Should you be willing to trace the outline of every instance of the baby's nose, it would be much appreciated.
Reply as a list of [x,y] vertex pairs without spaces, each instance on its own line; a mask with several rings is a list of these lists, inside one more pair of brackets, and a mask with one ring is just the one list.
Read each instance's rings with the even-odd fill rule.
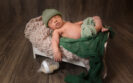
[[55,20],[55,24],[57,21],[58,20]]

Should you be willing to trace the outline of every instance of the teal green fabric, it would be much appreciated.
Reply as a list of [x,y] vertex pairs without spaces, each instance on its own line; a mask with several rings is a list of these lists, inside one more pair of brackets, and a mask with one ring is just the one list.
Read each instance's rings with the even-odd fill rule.
[[95,35],[96,35],[97,32],[95,28],[95,23],[93,22],[93,18],[91,17],[89,17],[83,20],[83,24],[81,26],[81,38],[88,37]]
[[89,61],[91,62],[87,63],[90,65],[90,68],[88,72],[86,73],[84,73],[84,72],[79,75],[67,75],[64,80],[65,82],[70,83],[102,83],[101,71],[103,70],[103,64],[102,60],[104,51],[104,43],[107,41],[108,37],[108,33],[110,32],[110,36],[109,37],[112,38],[113,38],[114,32],[113,32],[111,27],[107,27],[107,26],[104,28],[109,28],[109,31],[105,32],[100,32],[96,34],[98,35],[94,35],[90,37],[86,37],[78,39],[65,38],[65,37],[60,38],[60,46],[62,46],[69,51],[75,54],[80,57],[84,58],[88,58],[89,56]]
[[58,10],[54,9],[45,9],[42,13],[42,19],[44,24],[48,27],[48,22],[53,16],[58,15],[62,16],[62,15]]

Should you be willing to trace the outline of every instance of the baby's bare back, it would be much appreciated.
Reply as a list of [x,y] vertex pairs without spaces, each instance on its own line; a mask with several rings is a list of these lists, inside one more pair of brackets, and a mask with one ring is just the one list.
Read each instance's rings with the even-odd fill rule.
[[75,39],[79,39],[81,36],[81,25],[79,24],[68,22],[66,22],[64,26],[62,28],[62,32],[61,36],[64,37]]

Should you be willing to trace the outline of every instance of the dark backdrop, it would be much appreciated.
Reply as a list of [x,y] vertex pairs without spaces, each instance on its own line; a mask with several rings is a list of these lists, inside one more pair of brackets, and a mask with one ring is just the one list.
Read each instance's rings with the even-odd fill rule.
[[0,4],[0,8],[1,12],[0,13],[0,21],[3,22],[9,22],[13,20],[26,20],[26,21],[33,17],[35,17],[41,15],[41,12],[46,8],[55,8],[62,12],[65,20],[76,21],[81,20],[88,16],[92,16],[97,15],[101,16],[103,19],[112,20],[121,19],[127,17],[131,17],[133,13],[133,0],[3,0],[3,1],[1,0]]

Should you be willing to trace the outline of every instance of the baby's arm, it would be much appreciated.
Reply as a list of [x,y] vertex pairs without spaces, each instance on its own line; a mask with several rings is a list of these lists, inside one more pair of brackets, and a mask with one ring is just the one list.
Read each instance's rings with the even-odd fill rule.
[[97,32],[101,31],[101,30],[103,26],[102,25],[102,21],[100,17],[98,16],[93,16],[93,19],[95,23],[95,27],[97,31]]
[[58,30],[54,30],[53,34],[52,35],[52,46],[54,55],[52,56],[54,56],[54,60],[57,61],[61,61],[61,52],[59,47],[59,43],[60,33]]

